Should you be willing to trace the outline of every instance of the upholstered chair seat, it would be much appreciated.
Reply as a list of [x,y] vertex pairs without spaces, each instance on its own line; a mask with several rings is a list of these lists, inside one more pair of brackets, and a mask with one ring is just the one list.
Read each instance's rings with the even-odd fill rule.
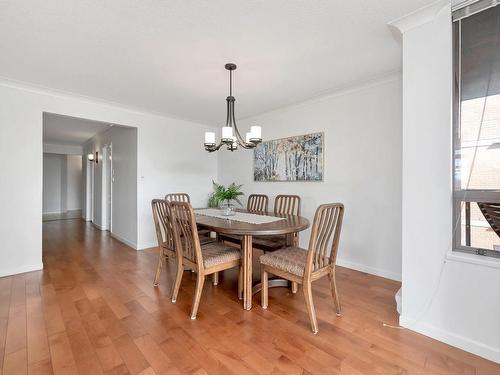
[[307,255],[307,250],[296,247],[289,247],[270,252],[265,254],[260,257],[260,263],[264,265],[270,266],[276,269],[302,277],[304,273]]
[[227,262],[236,261],[241,259],[241,252],[239,249],[225,245],[220,242],[213,242],[205,245],[201,249],[205,268],[213,267]]

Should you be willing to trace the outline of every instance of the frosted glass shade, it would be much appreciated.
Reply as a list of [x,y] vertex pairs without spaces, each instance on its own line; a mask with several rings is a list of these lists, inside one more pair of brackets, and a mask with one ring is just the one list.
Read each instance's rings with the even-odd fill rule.
[[250,143],[252,137],[252,133],[251,132],[247,132],[246,134],[245,141],[246,143]]
[[213,132],[205,132],[205,144],[211,144],[209,145],[215,144],[215,133]]
[[231,127],[223,127],[222,130],[222,137],[221,137],[223,141],[229,141],[233,139],[233,128]]
[[95,157],[93,153],[90,153],[87,155],[87,159],[90,161],[94,161]]
[[251,126],[250,132],[251,134],[251,139],[256,140],[260,140],[262,139],[261,132],[261,127],[259,126]]

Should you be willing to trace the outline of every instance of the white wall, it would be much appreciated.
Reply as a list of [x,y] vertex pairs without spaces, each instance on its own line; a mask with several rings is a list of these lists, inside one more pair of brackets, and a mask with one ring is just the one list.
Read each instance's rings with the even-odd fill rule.
[[[190,193],[196,206],[204,204],[211,189],[211,180],[216,178],[217,171],[216,155],[207,155],[202,146],[204,132],[214,128],[190,122],[132,110],[100,101],[37,88],[3,80],[0,84],[0,149],[7,155],[16,155],[16,163],[4,163],[0,190],[0,206],[3,212],[0,222],[0,236],[2,243],[0,250],[0,276],[38,269],[42,267],[42,117],[43,111],[105,122],[138,127],[138,180],[137,184],[138,198],[137,207],[138,229],[137,247],[142,248],[152,246],[156,243],[151,215],[150,200],[155,197],[160,197],[170,191],[186,191]],[[18,151],[22,144],[22,152]]]
[[[235,152],[219,151],[219,166],[218,181],[225,184],[233,182],[244,185],[243,190],[247,196],[252,193],[268,193],[271,197],[271,203],[276,195],[282,192],[301,195],[303,215],[312,220],[316,208],[322,203],[341,202],[345,203],[345,217],[340,246],[338,264],[394,279],[401,278],[401,80],[398,74],[330,96],[272,112],[239,122],[240,130],[248,129],[250,125],[257,124],[262,126],[264,139],[273,139],[315,132],[325,132],[325,162],[324,182],[253,182],[253,152],[245,150]],[[301,233],[301,245],[307,247],[309,235],[309,231]]]
[[81,155],[65,155],[49,153],[43,153],[43,214],[56,213],[63,213],[69,210],[76,210],[81,209],[82,201],[81,191],[82,159]]
[[[97,164],[88,162],[84,163],[85,176],[88,168],[94,168],[95,173],[93,198],[94,208],[94,218],[93,223],[100,227],[103,226],[102,208],[103,176],[103,147],[107,144],[112,144],[112,152],[114,181],[112,187],[112,197],[113,201],[112,210],[112,234],[126,243],[133,247],[137,247],[137,141],[137,128],[115,126],[104,132],[98,134],[84,146],[84,154],[99,152],[99,160]],[[88,189],[85,184],[85,191]]]
[[451,133],[452,81],[451,12],[449,2],[444,1],[394,23],[403,33],[403,212],[402,314],[400,318],[401,325],[498,362],[500,361],[500,263],[475,256],[450,254],[452,242],[452,190]]
[[82,207],[82,155],[66,155],[67,167],[67,211],[76,210],[80,210]]
[[62,205],[61,191],[66,189],[66,180],[63,178],[62,171],[66,164],[65,161],[65,155],[44,153],[43,158],[43,214],[56,213],[61,213],[63,208]]
[[44,143],[43,146],[43,152],[46,153],[64,154],[67,155],[82,155],[83,151],[83,146],[71,145],[54,144]]

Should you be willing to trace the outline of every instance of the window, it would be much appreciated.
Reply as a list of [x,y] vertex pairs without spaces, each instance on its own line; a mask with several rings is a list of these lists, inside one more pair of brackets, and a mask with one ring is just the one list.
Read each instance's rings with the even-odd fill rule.
[[500,257],[500,5],[493,6],[498,2],[481,0],[454,12],[453,16],[454,82],[453,147],[453,172],[454,204],[453,223],[455,250],[489,256]]

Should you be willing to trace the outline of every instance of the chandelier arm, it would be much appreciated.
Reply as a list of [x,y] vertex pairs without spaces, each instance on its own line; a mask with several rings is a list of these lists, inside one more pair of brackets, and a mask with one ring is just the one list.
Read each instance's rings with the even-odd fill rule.
[[224,144],[225,143],[221,142],[216,146],[205,146],[205,150],[209,152],[214,152],[219,150]]
[[246,142],[241,135],[237,127],[235,118],[234,109],[234,101],[233,103],[233,108],[231,112],[232,120],[234,131],[235,134],[238,142],[242,147],[246,149],[250,149],[255,147],[255,145],[251,143],[246,143]]

